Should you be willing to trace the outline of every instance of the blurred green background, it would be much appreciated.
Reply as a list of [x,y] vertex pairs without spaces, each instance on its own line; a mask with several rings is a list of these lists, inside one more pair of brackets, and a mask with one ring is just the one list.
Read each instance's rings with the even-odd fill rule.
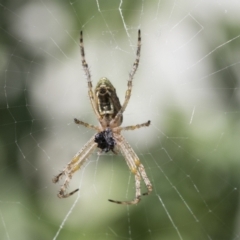
[[[0,99],[0,239],[59,239],[162,239],[167,240],[182,239],[187,240],[198,239],[227,240],[240,238],[239,224],[240,220],[239,205],[239,153],[240,131],[239,111],[240,103],[239,85],[240,41],[240,4],[236,1],[110,1],[96,0],[58,1],[54,0],[24,1],[2,0],[0,4],[1,33],[0,51],[1,68],[0,75],[1,92]],[[108,154],[99,156],[95,152],[84,167],[75,174],[68,189],[80,188],[79,192],[70,198],[60,200],[56,195],[60,185],[52,183],[52,177],[59,173],[72,157],[88,140],[95,133],[73,123],[75,117],[93,124],[97,124],[87,94],[87,82],[82,69],[79,48],[79,31],[83,30],[86,56],[91,72],[94,87],[100,77],[108,77],[114,85],[122,103],[127,85],[128,74],[135,59],[138,28],[142,30],[142,47],[140,65],[134,79],[132,96],[124,117],[124,125],[131,125],[151,120],[152,124],[149,128],[123,133],[140,158],[153,185],[153,193],[143,198],[137,206],[123,206],[110,203],[106,199],[126,200],[134,198],[134,179],[121,155]]]

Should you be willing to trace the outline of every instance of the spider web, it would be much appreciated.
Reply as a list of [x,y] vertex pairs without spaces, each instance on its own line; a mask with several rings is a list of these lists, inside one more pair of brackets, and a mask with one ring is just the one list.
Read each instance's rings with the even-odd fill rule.
[[[191,239],[239,239],[239,148],[240,137],[239,112],[240,103],[239,84],[240,4],[237,0],[221,1],[123,1],[78,0],[74,1],[13,1],[1,1],[1,77],[0,154],[1,158],[0,179],[0,238],[5,240],[22,239],[64,239],[178,239],[182,240]],[[153,194],[143,197],[138,206],[127,206],[110,203],[106,199],[133,200],[135,192],[134,178],[121,155],[94,153],[80,171],[75,173],[68,190],[81,189],[73,197],[60,200],[56,195],[60,185],[52,183],[51,179],[63,169],[73,156],[95,132],[73,123],[75,117],[92,124],[97,124],[87,93],[87,83],[82,69],[79,48],[79,29],[83,30],[86,56],[90,69],[94,86],[100,77],[107,77],[113,82],[122,103],[127,86],[128,75],[135,59],[138,28],[142,31],[142,46],[140,64],[134,79],[132,95],[124,116],[124,126],[151,121],[150,127],[123,133],[138,155],[153,186]],[[142,183],[142,193],[147,188]]]

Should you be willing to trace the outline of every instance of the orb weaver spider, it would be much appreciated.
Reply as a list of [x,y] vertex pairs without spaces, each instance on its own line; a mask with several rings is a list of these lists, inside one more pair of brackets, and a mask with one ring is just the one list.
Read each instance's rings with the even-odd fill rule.
[[[97,134],[92,137],[79,152],[77,152],[73,158],[68,164],[57,176],[53,178],[53,182],[58,183],[59,179],[65,176],[64,182],[59,191],[58,196],[60,198],[66,198],[72,195],[80,189],[77,189],[67,194],[66,191],[67,187],[73,175],[85,162],[93,151],[97,148],[104,152],[112,151],[116,154],[115,147],[119,150],[125,159],[128,166],[131,171],[135,176],[135,183],[136,191],[134,200],[130,201],[118,201],[109,199],[110,202],[121,204],[127,204],[129,205],[136,204],[141,200],[141,196],[150,194],[152,190],[152,185],[146,174],[144,166],[141,163],[138,157],[130,145],[121,134],[121,131],[126,130],[134,130],[142,127],[146,127],[150,125],[150,121],[132,126],[120,127],[123,120],[123,114],[128,104],[131,94],[133,77],[138,67],[140,58],[141,42],[141,33],[139,29],[138,34],[138,40],[136,58],[131,71],[129,74],[129,78],[127,86],[128,88],[125,94],[125,99],[122,107],[114,87],[106,77],[99,79],[94,92],[92,86],[91,75],[86,61],[83,40],[83,34],[81,30],[80,35],[80,49],[82,60],[82,65],[87,78],[88,88],[88,93],[93,110],[100,124],[98,127],[84,122],[75,118],[75,123],[97,131]],[[143,179],[148,191],[145,193],[141,194],[141,190],[140,186],[141,178]]]

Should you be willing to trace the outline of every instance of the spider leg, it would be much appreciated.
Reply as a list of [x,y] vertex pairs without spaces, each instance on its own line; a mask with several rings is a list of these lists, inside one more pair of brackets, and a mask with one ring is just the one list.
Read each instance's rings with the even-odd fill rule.
[[[149,195],[152,191],[152,185],[150,181],[147,176],[144,166],[141,163],[138,157],[134,151],[131,147],[121,135],[121,139],[118,139],[117,143],[121,152],[125,159],[132,173],[135,174],[136,195],[134,200],[132,201],[121,201],[111,200],[109,199],[110,202],[112,202],[120,204],[125,204],[129,205],[136,204],[141,200],[141,195]],[[144,182],[147,187],[148,191],[145,193],[141,194],[140,185],[141,178],[142,177]]]
[[137,46],[136,59],[130,72],[129,75],[128,85],[127,86],[128,88],[125,94],[125,99],[123,104],[121,108],[118,112],[113,120],[112,120],[114,123],[118,121],[118,120],[122,115],[122,114],[125,110],[128,104],[129,100],[131,96],[132,85],[132,81],[138,67],[140,59],[141,43],[141,32],[139,28],[138,33],[138,41]]
[[149,121],[151,120],[148,121],[144,123],[131,126],[121,127],[115,128],[118,130],[116,131],[128,130],[132,130],[139,129],[140,128],[149,126],[151,122]]
[[94,130],[99,131],[99,128],[95,126],[84,122],[76,118],[74,118],[74,122],[77,124],[85,126],[87,128],[93,129]]
[[148,195],[152,192],[152,185],[148,177],[147,176],[145,169],[143,165],[143,164],[140,163],[138,167],[138,169],[143,179],[145,184],[147,187],[148,191],[142,194],[143,196]]
[[88,66],[88,65],[85,58],[85,54],[83,40],[83,33],[81,30],[80,35],[80,51],[82,59],[82,65],[84,70],[87,77],[88,87],[88,93],[91,103],[93,109],[99,121],[101,120],[101,117],[98,111],[95,103],[94,94],[92,89],[92,85],[91,76]]
[[64,176],[66,177],[63,184],[60,189],[58,195],[59,198],[66,198],[72,195],[80,189],[77,189],[69,193],[66,193],[66,190],[70,181],[71,180],[73,175],[76,171],[80,169],[80,168],[84,163],[92,152],[94,151],[97,146],[97,143],[94,142],[95,136],[93,136],[85,145],[73,158],[68,164],[62,172],[55,177],[53,178],[53,182],[56,183],[58,182],[60,178]]
[[140,161],[137,155],[131,147],[129,143],[126,141],[124,141],[125,148],[129,150],[128,151],[131,156],[134,160],[139,172],[140,172],[141,176],[142,177],[145,184],[148,190],[147,192],[142,194],[143,195],[149,195],[152,191],[152,185],[148,177],[147,176],[145,169],[143,165]]
[[140,186],[141,177],[137,171],[135,175],[136,192],[136,196],[134,200],[130,201],[120,201],[109,199],[108,200],[108,201],[119,204],[128,205],[134,205],[138,203],[141,199]]
[[134,200],[130,201],[120,201],[109,199],[107,199],[111,202],[119,204],[129,205],[133,205],[138,203],[141,199],[141,189],[140,187],[141,177],[138,170],[134,160],[130,154],[129,156],[129,153],[125,146],[124,147],[123,141],[117,143],[120,150],[126,161],[128,166],[131,171],[135,176],[135,181],[136,191]]

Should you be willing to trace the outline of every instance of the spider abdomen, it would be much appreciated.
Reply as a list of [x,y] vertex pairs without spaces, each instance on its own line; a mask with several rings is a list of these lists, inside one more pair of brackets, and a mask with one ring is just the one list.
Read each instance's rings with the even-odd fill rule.
[[[97,110],[102,117],[109,122],[114,118],[121,108],[121,105],[115,89],[113,85],[111,83],[107,78],[101,78],[98,82],[96,87],[95,90],[96,102]],[[122,124],[123,117],[121,116],[119,120],[118,126]]]

